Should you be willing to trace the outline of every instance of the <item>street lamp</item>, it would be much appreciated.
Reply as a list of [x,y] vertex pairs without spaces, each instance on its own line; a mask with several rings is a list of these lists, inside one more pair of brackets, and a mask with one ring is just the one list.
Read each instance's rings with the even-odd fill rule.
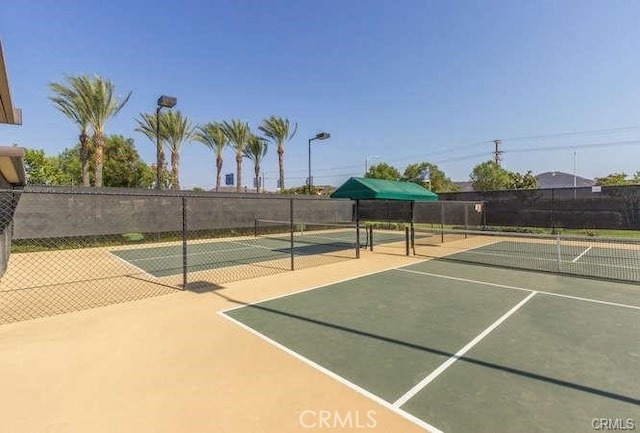
[[365,177],[368,171],[368,159],[377,159],[380,157],[377,155],[370,155],[365,157],[365,173],[364,171]]
[[308,183],[308,193],[310,196],[312,187],[311,166],[311,142],[314,140],[325,140],[330,138],[330,134],[326,132],[320,132],[315,137],[308,139]]
[[163,95],[158,98],[157,102],[156,117],[156,136],[157,154],[156,177],[156,189],[162,189],[162,176],[163,164],[161,164],[161,155],[162,151],[160,139],[160,112],[162,108],[171,108],[175,106],[178,100],[174,97]]

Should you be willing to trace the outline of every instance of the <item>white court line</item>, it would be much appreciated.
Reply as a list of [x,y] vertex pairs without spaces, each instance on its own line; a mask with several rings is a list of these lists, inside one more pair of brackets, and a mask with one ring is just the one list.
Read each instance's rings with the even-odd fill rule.
[[[218,249],[213,250],[209,251],[197,252],[188,252],[187,256],[206,255],[210,255],[221,252],[239,251],[249,249],[260,248],[272,251],[274,251],[273,249],[266,247],[235,241],[233,242],[227,242],[229,243],[241,245],[245,245],[247,247],[240,248]],[[173,257],[183,257],[182,253],[178,254],[172,254],[134,259],[129,260],[132,262],[146,261],[150,260],[163,259]],[[119,250],[122,251],[138,251],[134,249],[135,250]]]
[[140,271],[141,273],[146,275],[155,280],[159,280],[159,278],[151,274],[143,269],[128,261],[118,256],[112,252],[111,251],[107,251],[109,254],[121,261],[127,265],[132,267]]
[[588,252],[592,249],[592,246],[589,246],[580,254],[572,260],[572,263],[575,263]]
[[540,294],[557,297],[582,301],[587,302],[631,309],[640,310],[640,306],[638,306],[594,299],[556,293],[539,290],[536,290],[513,286],[483,281],[445,275],[399,268],[393,270],[395,270],[440,278],[453,280],[507,289],[531,292],[536,292]]
[[395,270],[402,270],[402,268],[415,264],[424,262],[431,259],[425,259],[399,266],[393,266],[379,270],[369,272],[350,277],[311,287],[297,291],[266,298],[253,302],[222,310],[221,313],[225,313],[248,306],[254,305],[270,301],[287,297],[322,288],[365,277],[390,271]]
[[[206,255],[210,255],[223,252],[238,251],[257,248],[271,251],[275,251],[274,248],[238,241],[226,241],[225,243],[246,246],[243,248],[215,249],[210,251],[198,252],[189,252],[187,256]],[[153,256],[129,260],[133,262],[147,261],[151,260],[162,259],[173,257],[182,257],[182,253],[178,254],[172,254],[157,256]],[[350,242],[350,240],[335,238],[329,238],[334,241],[337,240],[339,241]],[[137,248],[132,250],[119,250],[122,251],[137,251]],[[327,238],[322,238],[314,237],[317,239],[325,239]],[[300,243],[304,243],[304,241],[297,241]],[[294,239],[294,244],[296,241],[296,237]],[[326,244],[330,245],[330,241]],[[122,260],[128,261],[126,258]],[[264,239],[270,239],[269,237]]]
[[[470,254],[483,256],[504,257],[513,259],[514,255],[475,251],[468,250],[466,251],[455,252],[448,255],[463,254]],[[616,268],[628,270],[637,270],[638,268],[634,266],[629,266],[612,264],[604,263],[595,263],[590,265],[593,267],[597,267]],[[527,256],[526,259],[534,261],[533,260],[545,262],[550,262],[557,263],[557,258],[549,259],[537,257],[531,257]],[[567,260],[560,260],[561,263],[571,263]],[[481,248],[480,246],[475,248]]]
[[387,401],[359,386],[345,378],[281,344],[267,336],[237,320],[225,314],[225,312],[219,312],[219,314],[252,334],[260,338],[293,357],[301,361],[332,378],[342,384],[354,390],[407,420],[424,429],[433,433],[443,433],[442,431],[424,421],[393,405]]
[[392,404],[394,407],[399,408],[412,398],[434,380],[468,351],[480,342],[484,338],[531,299],[537,292],[534,291],[517,304],[477,336],[422,380]]

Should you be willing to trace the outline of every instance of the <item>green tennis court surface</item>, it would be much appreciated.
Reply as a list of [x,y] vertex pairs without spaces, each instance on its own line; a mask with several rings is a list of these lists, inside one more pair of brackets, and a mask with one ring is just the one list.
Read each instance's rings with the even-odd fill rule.
[[[207,242],[189,243],[187,250],[187,261],[188,271],[203,271],[241,265],[267,263],[271,266],[288,268],[291,254],[290,234],[273,234],[265,236],[250,237]],[[181,244],[164,246],[138,248],[112,251],[113,254],[154,277],[164,277],[183,273],[183,248]],[[293,256],[300,256],[350,254],[350,250],[355,251],[356,234],[355,229],[349,229],[296,233],[294,237]],[[400,241],[396,233],[378,233],[374,239],[377,244]],[[361,248],[367,247],[366,232],[361,230]]]
[[402,268],[378,273],[227,311],[224,315],[337,375],[347,385],[372,393],[397,411],[408,413],[443,432],[585,432],[594,430],[594,419],[633,419],[636,426],[640,421],[640,288],[636,285],[477,265],[445,260],[430,260]]
[[434,246],[445,251],[439,255],[447,254],[446,250],[450,248],[449,260],[518,269],[534,270],[640,283],[640,241],[627,239],[608,239],[581,237],[558,237],[499,233],[465,232],[457,233],[451,230],[442,237],[437,234],[416,233],[415,246],[416,254],[428,256],[434,252]]

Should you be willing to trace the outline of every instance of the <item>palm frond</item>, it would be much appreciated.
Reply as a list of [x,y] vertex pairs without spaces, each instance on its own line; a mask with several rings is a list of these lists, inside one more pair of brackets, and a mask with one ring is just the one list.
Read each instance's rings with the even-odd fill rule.
[[211,122],[197,127],[193,135],[193,139],[203,144],[215,152],[217,156],[221,156],[225,148],[229,142],[227,137],[225,134],[222,124],[218,122]]
[[264,138],[251,134],[249,137],[247,144],[243,152],[244,156],[252,161],[259,166],[262,160],[266,154],[268,150],[268,142]]
[[233,118],[231,121],[226,121],[222,122],[222,128],[227,138],[231,144],[237,155],[242,155],[250,134],[250,129],[248,123]]

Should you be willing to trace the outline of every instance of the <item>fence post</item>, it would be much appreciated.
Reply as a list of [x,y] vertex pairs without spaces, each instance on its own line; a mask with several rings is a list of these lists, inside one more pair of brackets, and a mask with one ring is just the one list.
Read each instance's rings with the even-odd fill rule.
[[294,261],[294,229],[295,231],[294,222],[294,202],[293,198],[289,198],[290,216],[290,269],[292,272],[295,268]]
[[561,240],[560,235],[558,232],[556,235],[556,243],[557,257],[557,261],[558,271],[562,273],[561,258]]
[[369,247],[370,251],[373,251],[373,224],[371,224],[367,227],[368,235],[368,239]]
[[441,243],[444,243],[444,232],[445,212],[445,202],[443,201],[440,202],[441,212],[441,225],[440,223],[441,229]]
[[359,200],[356,200],[356,258],[360,258],[360,224],[359,205]]
[[187,220],[187,208],[186,197],[182,196],[182,244],[183,266],[183,288],[186,289],[187,287],[187,268],[188,264],[187,259],[187,227],[188,229]]

